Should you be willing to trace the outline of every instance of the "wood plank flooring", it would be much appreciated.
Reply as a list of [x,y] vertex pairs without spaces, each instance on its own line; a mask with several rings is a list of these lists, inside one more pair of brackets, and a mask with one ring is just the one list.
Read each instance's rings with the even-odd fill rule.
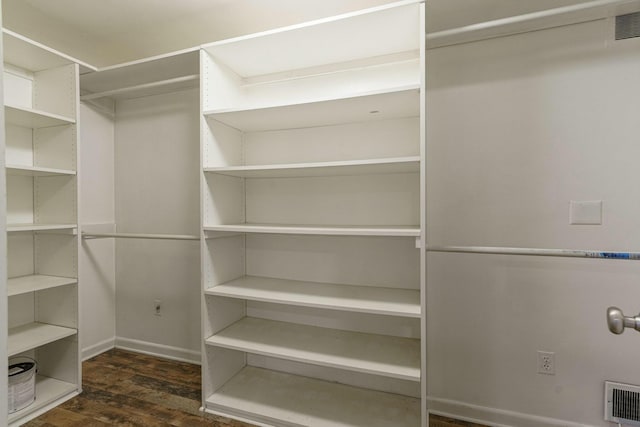
[[[200,392],[200,366],[187,363],[173,361],[121,350],[113,349],[83,363],[83,393],[41,416],[24,425],[28,427],[95,427],[110,426],[145,427],[197,427],[201,426],[220,427],[250,427],[250,424],[240,422],[200,412],[201,397]],[[430,420],[430,427],[484,427],[479,425],[431,415]]]

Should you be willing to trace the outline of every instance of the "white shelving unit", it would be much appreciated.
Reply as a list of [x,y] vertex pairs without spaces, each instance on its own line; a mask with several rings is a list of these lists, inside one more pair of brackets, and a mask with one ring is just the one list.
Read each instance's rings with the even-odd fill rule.
[[420,355],[419,340],[332,329],[249,317],[245,317],[206,340],[209,345],[307,363],[415,381],[420,381]]
[[73,119],[56,114],[53,114],[38,110],[29,108],[23,108],[16,106],[5,104],[5,115],[6,123],[12,125],[29,128],[42,128],[75,123]]
[[7,232],[33,231],[43,231],[66,230],[73,230],[78,226],[75,224],[43,224],[36,223],[32,224],[7,224]]
[[376,94],[356,93],[349,97],[294,104],[276,105],[263,107],[243,109],[225,109],[205,111],[205,115],[212,116],[215,120],[237,129],[241,129],[246,132],[326,126],[374,120],[390,119],[409,116],[419,107],[419,88],[412,87],[408,89],[401,88],[397,90],[393,88],[385,89],[385,92]]
[[[233,417],[249,419],[268,425],[321,426],[341,427],[347,425],[382,427],[401,425],[419,425],[421,415],[418,400],[400,395],[369,390],[316,379],[248,366],[244,368],[227,383],[206,399],[207,407],[213,407]],[[308,399],[311,394],[314,399]]]
[[3,30],[5,70],[4,77],[5,89],[7,206],[8,278],[8,358],[26,356],[36,359],[38,372],[35,403],[8,416],[8,425],[19,425],[47,409],[79,393],[81,389],[78,307],[78,166],[78,149],[79,71],[89,71],[91,67],[43,45],[7,30]]
[[9,279],[7,284],[8,290],[8,296],[12,296],[22,294],[48,289],[55,288],[61,286],[77,284],[77,279],[73,278],[41,275],[31,275],[29,276],[18,277]]
[[32,176],[45,176],[68,175],[76,175],[76,171],[72,170],[68,170],[52,168],[20,165],[5,165],[7,175]]
[[15,327],[9,329],[8,350],[9,357],[14,356],[27,351],[35,349],[44,345],[76,334],[77,331],[74,329],[36,322],[33,322],[28,324]]
[[408,0],[363,11],[205,45],[201,51],[201,148],[202,168],[203,404],[206,411],[269,425],[356,426],[427,426],[424,352],[426,337],[425,316],[424,151],[424,3]]
[[244,276],[237,279],[208,288],[204,293],[209,295],[280,304],[288,304],[297,306],[396,316],[420,318],[421,314],[419,290],[385,288],[339,284],[308,282],[260,277]]
[[113,100],[137,98],[193,88],[197,88],[199,83],[199,51],[196,47],[167,54],[101,68],[98,72],[83,74],[81,78],[81,86],[83,90],[81,101],[91,101],[106,98]]
[[269,165],[254,165],[246,166],[205,168],[203,171],[244,178],[283,178],[313,176],[339,176],[418,172],[420,167],[420,160],[418,156],[386,159],[375,159],[325,162]]
[[409,226],[394,226],[390,227],[386,226],[306,226],[275,224],[228,224],[202,227],[206,231],[213,231],[249,233],[282,234],[328,235],[369,236],[394,236],[419,237],[420,233],[419,227]]

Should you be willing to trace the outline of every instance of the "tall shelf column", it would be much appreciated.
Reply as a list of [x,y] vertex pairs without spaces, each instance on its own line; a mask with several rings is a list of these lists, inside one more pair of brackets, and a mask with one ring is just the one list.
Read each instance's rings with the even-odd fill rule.
[[339,16],[205,45],[201,51],[201,136],[203,407],[209,412],[270,425],[308,425],[427,426],[425,368],[425,225],[424,32],[424,3],[409,0]]
[[78,252],[79,248],[78,213],[78,151],[79,71],[89,67],[61,53],[7,30],[3,30],[4,68],[4,99],[6,150],[8,273],[8,347],[9,365],[13,358],[24,356],[35,360],[37,367],[35,401],[24,408],[9,412],[8,425],[19,425],[82,391],[79,341]]

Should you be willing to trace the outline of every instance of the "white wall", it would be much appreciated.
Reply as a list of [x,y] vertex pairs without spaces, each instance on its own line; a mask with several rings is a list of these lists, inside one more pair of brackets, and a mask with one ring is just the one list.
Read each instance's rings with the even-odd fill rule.
[[[115,216],[114,173],[114,133],[113,106],[100,107],[82,103],[80,111],[80,195],[80,222],[82,230],[90,232],[110,232],[114,230]],[[82,242],[79,264],[80,290],[81,343],[83,360],[87,358],[113,347],[115,340],[115,246],[113,239],[90,239]]]
[[[116,145],[115,169],[116,189],[116,221],[119,232],[199,235],[199,97],[197,89],[187,91],[117,102],[115,135]],[[199,243],[194,241],[147,240],[120,239],[116,243],[116,268],[117,346],[125,348],[199,362],[200,358],[200,272]],[[161,317],[154,314],[154,299],[162,300]]]
[[[614,42],[609,19],[565,27],[433,50],[428,52],[428,238],[431,245],[501,246],[619,250],[639,250],[640,200],[637,195],[640,123],[640,39]],[[608,380],[640,384],[640,371],[637,366],[640,336],[631,330],[619,337],[608,332],[604,314],[609,305],[617,305],[629,315],[640,311],[640,263],[627,261],[543,258],[430,253],[428,260],[428,373],[431,410],[502,424],[522,426],[559,425],[610,425],[603,421],[603,381]],[[604,200],[603,225],[569,225],[569,200]],[[555,352],[556,376],[537,374],[536,350]]]

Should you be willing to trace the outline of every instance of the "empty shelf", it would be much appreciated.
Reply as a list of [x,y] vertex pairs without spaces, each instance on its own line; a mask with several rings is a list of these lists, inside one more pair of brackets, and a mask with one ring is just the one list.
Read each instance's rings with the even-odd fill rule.
[[368,390],[340,384],[252,367],[245,367],[220,389],[206,399],[206,409],[236,417],[242,417],[273,425],[328,427],[360,426],[375,427],[420,427],[420,406],[419,399],[393,394]]
[[205,111],[204,114],[232,127],[246,132],[301,128],[380,120],[419,116],[419,110],[420,100],[418,86],[404,88],[400,88],[379,93],[373,93],[337,99],[319,100],[315,102],[301,103],[290,105],[280,105],[232,110],[225,110]]
[[206,344],[257,354],[317,365],[366,373],[413,381],[420,381],[420,342],[416,339],[405,338],[332,329],[256,318],[246,317],[207,339]]
[[30,413],[37,411],[58,400],[77,393],[77,386],[74,384],[43,376],[38,375],[36,378],[36,388],[35,395],[36,399],[32,404],[21,410],[11,414],[9,414],[8,421],[11,423],[21,418]]
[[[420,2],[408,1],[399,5],[395,3],[378,7],[282,28],[220,41],[205,45],[202,48],[241,77],[247,77],[263,75],[298,69],[302,69],[364,58],[378,57],[398,52],[410,51],[419,49],[420,31],[418,16]],[[393,31],[380,31],[380,28],[393,28]]]
[[247,276],[212,287],[206,290],[206,294],[210,295],[274,303],[347,311],[419,318],[421,313],[419,291],[415,290],[346,285],[288,280],[263,277]]
[[294,234],[313,235],[340,235],[363,236],[387,236],[410,237],[416,237],[420,236],[420,228],[417,226],[334,226],[290,225],[266,224],[232,224],[226,225],[205,226],[203,230],[208,231],[237,232],[246,233]]
[[420,157],[411,157],[341,161],[307,163],[264,165],[234,166],[205,168],[203,171],[244,178],[275,178],[321,176],[359,175],[372,174],[403,173],[420,172]]
[[92,66],[35,41],[7,29],[2,29],[3,34],[4,62],[35,72],[47,69],[55,68],[78,62],[81,74],[90,71],[95,71],[95,67]]
[[72,278],[41,275],[28,275],[30,276],[25,276],[8,279],[7,283],[8,291],[8,296],[18,295],[21,294],[73,284],[77,284],[77,278]]
[[8,346],[8,356],[12,356],[41,346],[76,334],[76,329],[35,322],[9,329]]
[[187,49],[101,68],[95,73],[83,74],[80,78],[81,86],[86,93],[81,99],[93,99],[106,96],[116,99],[124,99],[170,92],[187,88],[198,87],[199,83],[197,76],[199,72],[199,47]]
[[74,229],[78,226],[75,224],[7,224],[7,232],[30,231],[38,231],[67,230]]
[[33,176],[52,176],[69,175],[71,176],[76,175],[76,171],[72,170],[51,168],[32,166],[14,165],[6,165],[6,170],[8,175]]
[[31,128],[40,128],[64,125],[72,124],[76,121],[72,118],[71,118],[38,110],[34,109],[5,105],[6,121],[7,123],[22,127]]

